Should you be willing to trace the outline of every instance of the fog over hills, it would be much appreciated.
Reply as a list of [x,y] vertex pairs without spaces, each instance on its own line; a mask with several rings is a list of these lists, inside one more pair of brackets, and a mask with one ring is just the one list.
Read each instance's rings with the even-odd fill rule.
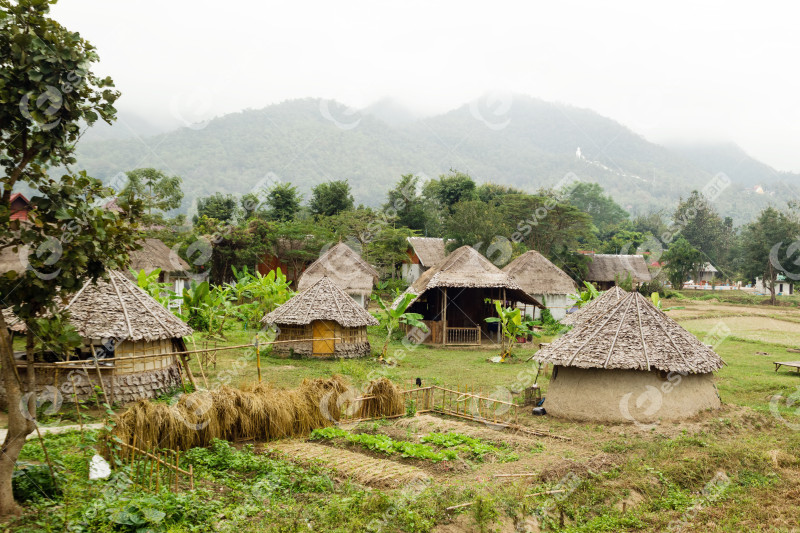
[[[517,95],[496,101],[484,98],[443,114],[421,118],[399,103],[386,98],[362,110],[354,110],[336,102],[317,99],[292,100],[260,109],[229,114],[204,123],[157,134],[158,127],[139,117],[122,115],[118,124],[88,131],[78,148],[78,167],[103,180],[133,168],[152,166],[183,177],[186,196],[182,210],[191,210],[192,202],[199,196],[215,192],[245,193],[270,173],[297,185],[306,196],[314,185],[330,179],[349,179],[357,202],[378,207],[384,200],[386,191],[404,173],[416,173],[430,178],[454,169],[469,173],[478,181],[512,185],[531,192],[554,185],[570,171],[583,180],[598,182],[632,214],[669,209],[694,189],[702,190],[722,172],[731,182],[713,202],[722,215],[732,217],[737,224],[748,221],[768,203],[783,204],[783,194],[797,182],[799,175],[779,172],[748,156],[736,145],[657,145],[613,120],[588,110]],[[762,186],[763,194],[753,191],[756,185]]]

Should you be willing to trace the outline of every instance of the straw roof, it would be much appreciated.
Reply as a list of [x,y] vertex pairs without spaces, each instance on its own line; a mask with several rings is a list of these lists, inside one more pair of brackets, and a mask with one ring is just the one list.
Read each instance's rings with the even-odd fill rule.
[[130,260],[130,268],[136,271],[144,270],[149,273],[158,268],[163,272],[173,272],[188,271],[190,267],[186,261],[181,258],[163,243],[161,240],[153,238],[146,238],[141,243],[143,248],[133,251],[129,254]]
[[595,316],[603,314],[609,309],[616,305],[618,301],[629,293],[616,285],[610,289],[601,293],[598,297],[588,302],[573,313],[567,315],[560,323],[566,325],[575,326]]
[[670,372],[701,374],[716,371],[725,364],[719,355],[653,305],[649,300],[634,291],[623,298],[605,314],[584,322],[536,353],[535,360],[540,362],[579,368],[654,370]]
[[324,276],[310,287],[297,294],[273,311],[262,318],[262,323],[271,324],[305,325],[317,320],[332,320],[344,327],[356,327],[378,325],[378,321],[331,280],[328,276]]
[[108,280],[98,279],[95,283],[87,282],[71,299],[66,308],[70,311],[70,321],[76,328],[79,334],[86,338],[114,338],[135,341],[143,340],[148,341],[183,337],[193,334],[192,329],[118,271],[108,270]]
[[502,269],[509,275],[530,295],[566,294],[572,294],[576,292],[577,288],[575,283],[568,275],[537,251],[531,250],[519,256]]
[[445,243],[442,238],[420,237],[407,237],[407,240],[423,267],[429,268],[444,260],[447,255],[445,247]]
[[7,328],[11,331],[17,333],[21,333],[26,331],[27,327],[25,323],[18,317],[14,314],[10,308],[7,308],[2,310],[2,311]]
[[405,292],[414,294],[415,298],[410,301],[409,305],[425,292],[436,287],[488,288],[506,288],[508,300],[521,302],[543,307],[541,303],[525,292],[519,284],[506,273],[498,268],[473,248],[465,245],[452,252],[446,259],[423,273]]
[[643,256],[639,255],[595,254],[591,256],[592,260],[588,266],[588,271],[584,279],[589,281],[612,282],[616,280],[616,275],[625,278],[630,272],[633,283],[648,282],[652,279]]
[[350,294],[359,294],[367,296],[372,292],[373,286],[379,277],[379,273],[345,243],[340,242],[329,249],[305,270],[298,281],[298,289],[302,291],[314,285],[323,277],[328,277],[340,288]]

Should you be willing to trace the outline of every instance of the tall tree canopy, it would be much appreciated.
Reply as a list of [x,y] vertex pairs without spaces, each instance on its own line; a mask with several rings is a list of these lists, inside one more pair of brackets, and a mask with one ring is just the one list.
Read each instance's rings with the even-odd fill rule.
[[153,209],[163,212],[179,208],[184,195],[181,189],[182,179],[178,176],[168,176],[161,171],[153,168],[141,168],[126,172],[127,182],[120,195],[128,198],[128,202],[133,197],[140,199],[149,217],[153,215]]
[[267,217],[271,220],[284,222],[294,220],[300,208],[302,197],[299,193],[296,186],[289,183],[279,183],[272,187],[267,193],[265,201],[267,208]]
[[775,305],[775,283],[779,273],[794,281],[800,280],[800,220],[792,213],[781,212],[771,206],[761,212],[757,220],[747,226],[744,232],[743,244],[744,258],[743,269],[745,274],[752,278],[761,277],[770,291],[771,304]]
[[722,255],[721,244],[725,236],[726,228],[721,217],[703,195],[697,191],[693,191],[687,199],[680,202],[673,216],[673,232],[683,237],[696,248],[704,254],[708,260],[715,262],[719,261]]
[[[0,276],[1,306],[10,306],[23,320],[32,321],[39,313],[48,312],[53,317],[62,316],[55,304],[87,281],[102,276],[106,267],[121,268],[127,261],[127,253],[138,237],[136,230],[114,212],[97,206],[113,192],[84,173],[53,179],[46,174],[50,165],[66,166],[75,162],[73,153],[82,127],[101,119],[109,123],[114,120],[116,111],[113,105],[118,96],[110,78],[99,78],[90,70],[98,58],[94,46],[48,17],[51,2],[32,0],[0,1],[0,155],[2,194],[0,201],[0,252],[11,252],[21,258],[22,266]],[[26,405],[21,405],[23,384],[18,380],[12,346],[3,316],[0,312],[0,371],[5,389],[8,408],[8,430],[0,457],[0,515],[8,515],[19,511],[12,492],[12,474],[25,438],[35,427],[35,393]],[[33,189],[28,222],[11,221],[9,203],[13,189],[23,184]],[[32,393],[35,387],[33,333],[29,328],[27,381],[24,386]],[[141,203],[136,201],[124,206],[129,212],[140,214]]]
[[681,237],[670,244],[669,248],[661,256],[661,262],[665,263],[664,268],[667,274],[667,277],[674,288],[682,289],[689,276],[697,274],[706,261],[702,253],[693,246],[683,237]]
[[568,201],[573,205],[591,216],[593,224],[597,228],[600,238],[604,240],[610,233],[629,220],[629,214],[608,195],[604,193],[603,189],[598,183],[580,182],[569,189]]
[[440,175],[439,179],[429,181],[425,186],[423,192],[424,196],[437,202],[443,208],[451,212],[455,204],[462,201],[477,200],[478,198],[475,181],[468,175],[457,171],[451,171],[448,175]]
[[197,206],[197,214],[192,218],[195,224],[204,217],[212,219],[221,222],[229,222],[233,220],[237,212],[237,200],[235,196],[231,194],[218,193],[198,199]]
[[384,213],[394,216],[398,225],[426,234],[432,217],[431,208],[428,201],[420,195],[419,188],[420,177],[412,174],[405,174],[399,179],[394,188],[389,190],[387,194],[387,201],[383,206]]
[[318,217],[323,216],[332,216],[344,211],[352,209],[354,205],[354,200],[348,180],[334,180],[317,185],[312,190],[312,194],[309,205],[312,214]]

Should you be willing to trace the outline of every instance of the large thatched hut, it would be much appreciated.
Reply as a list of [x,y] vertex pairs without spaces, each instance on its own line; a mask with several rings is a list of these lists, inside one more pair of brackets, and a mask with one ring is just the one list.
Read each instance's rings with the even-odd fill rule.
[[[157,397],[181,385],[180,360],[174,353],[187,350],[182,337],[193,334],[193,330],[118,271],[107,271],[107,278],[87,283],[69,299],[65,307],[69,312],[69,320],[83,340],[83,344],[75,353],[69,354],[69,359],[76,362],[65,365],[45,364],[36,369],[37,388],[53,386],[62,391],[65,401],[73,401],[75,392],[81,401],[95,394],[95,387],[102,378],[102,387],[111,401],[122,402]],[[21,375],[27,371],[22,363],[19,368]],[[93,353],[98,356],[98,364],[94,363]],[[0,386],[0,397],[5,395]]]
[[615,286],[603,292],[596,298],[583,305],[574,312],[567,315],[560,321],[564,325],[575,326],[595,316],[604,314],[605,312],[616,305],[628,292],[617,286]]
[[160,268],[159,282],[172,284],[172,288],[177,294],[181,294],[183,289],[188,287],[190,280],[189,273],[190,265],[174,251],[167,247],[163,241],[153,238],[146,238],[140,242],[142,248],[130,252],[130,269],[137,272],[143,270],[148,273]]
[[378,321],[328,277],[323,275],[316,283],[297,294],[262,319],[263,324],[276,327],[278,333],[275,339],[278,343],[273,345],[274,353],[305,355],[325,358],[342,357],[352,358],[369,355],[371,348],[367,337],[366,326],[377,325]]
[[373,287],[379,276],[378,272],[346,244],[341,242],[330,248],[304,271],[298,282],[298,290],[302,291],[309,288],[315,284],[323,277],[327,277],[346,293],[366,309]]
[[587,273],[584,277],[584,281],[589,281],[602,290],[608,289],[616,285],[619,281],[623,281],[630,277],[633,286],[652,281],[652,279],[643,255],[606,254],[593,254],[589,263]]
[[430,332],[426,339],[427,343],[450,345],[479,345],[484,340],[499,341],[496,324],[487,324],[485,318],[495,315],[494,304],[487,300],[500,300],[509,305],[521,303],[541,307],[541,303],[523,290],[518,283],[470,246],[463,246],[449,254],[445,260],[422,274],[405,292],[413,295],[407,311],[421,314]]
[[[566,311],[571,305],[570,295],[574,295],[577,290],[575,282],[562,270],[537,251],[531,250],[519,256],[506,266],[502,270],[509,275],[531,296],[542,303],[550,312],[554,319],[559,320],[565,317]],[[535,307],[534,318],[540,318],[540,310]]]
[[639,293],[629,293],[605,313],[582,323],[535,354],[536,361],[553,365],[552,376],[547,390],[545,405],[548,413],[560,417],[582,420],[651,423],[660,420],[677,420],[692,416],[703,410],[719,408],[720,401],[713,379],[713,372],[725,365],[720,356],[670,318]]

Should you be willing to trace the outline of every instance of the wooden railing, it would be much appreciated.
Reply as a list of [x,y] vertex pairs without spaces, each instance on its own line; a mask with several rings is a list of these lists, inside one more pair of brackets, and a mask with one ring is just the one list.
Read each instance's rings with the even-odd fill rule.
[[481,331],[480,327],[445,327],[445,345],[481,345]]

